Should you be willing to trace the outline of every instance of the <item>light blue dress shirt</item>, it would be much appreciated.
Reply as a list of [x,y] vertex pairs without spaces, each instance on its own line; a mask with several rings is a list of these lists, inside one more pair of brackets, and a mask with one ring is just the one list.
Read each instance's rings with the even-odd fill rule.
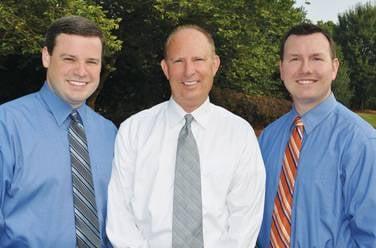
[[[291,247],[307,248],[312,247],[322,248],[327,247],[376,247],[376,130],[355,114],[336,101],[333,94],[323,102],[302,116],[305,130],[298,168],[293,201]],[[265,205],[263,222],[258,241],[259,247],[269,247],[273,205],[280,173],[284,151],[292,130],[294,119],[298,114],[294,108],[292,110],[268,126],[262,134],[259,140],[266,168],[267,179]]]
[[[0,247],[30,247],[34,248],[47,247],[66,248],[75,247],[75,231],[70,158],[68,137],[69,115],[73,109],[52,92],[46,82],[39,92],[34,93],[4,104],[0,106]],[[108,241],[105,235],[105,228],[107,187],[110,177],[116,127],[109,121],[99,115],[84,104],[78,110],[83,122],[87,138],[88,146],[93,177],[102,243],[102,247],[107,246]]]

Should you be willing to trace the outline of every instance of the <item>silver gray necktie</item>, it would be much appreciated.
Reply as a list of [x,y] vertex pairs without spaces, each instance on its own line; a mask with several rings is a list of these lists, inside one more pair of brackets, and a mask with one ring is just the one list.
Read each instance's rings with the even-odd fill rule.
[[94,189],[89,157],[85,132],[81,120],[77,111],[73,111],[70,116],[71,120],[68,134],[70,151],[72,175],[74,209],[75,215],[76,237],[76,247],[100,247],[99,223],[97,214]]
[[196,142],[191,130],[191,123],[193,119],[191,114],[184,115],[186,122],[179,134],[177,149],[174,186],[173,211],[172,240],[172,248],[203,248],[202,212],[201,187],[200,162],[198,150]]

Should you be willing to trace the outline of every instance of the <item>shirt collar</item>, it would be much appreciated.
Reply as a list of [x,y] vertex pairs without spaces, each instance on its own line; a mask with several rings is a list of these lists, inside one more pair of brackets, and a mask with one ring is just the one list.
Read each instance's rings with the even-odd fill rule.
[[[184,116],[187,114],[181,106],[171,97],[168,103],[167,112],[167,120],[169,127],[172,127],[176,125],[180,122],[184,120]],[[209,123],[210,118],[209,114],[210,110],[210,103],[209,96],[202,105],[197,108],[197,109],[190,113],[194,118],[194,119],[198,124],[204,128],[207,128]]]
[[[337,102],[332,92],[327,98],[315,107],[302,115],[301,117],[304,125],[304,129],[307,134],[308,134],[326,118],[333,110],[336,106]],[[299,115],[295,108],[295,106],[293,106],[293,108],[290,113],[291,123],[292,123],[297,115]]]
[[[73,109],[72,107],[58,96],[53,91],[46,82],[45,82],[41,89],[39,93],[42,99],[46,105],[49,111],[51,112],[55,119],[58,125],[61,126],[67,118],[72,111]],[[82,104],[77,110],[78,111],[83,122],[85,122],[87,111],[87,106],[86,104]]]

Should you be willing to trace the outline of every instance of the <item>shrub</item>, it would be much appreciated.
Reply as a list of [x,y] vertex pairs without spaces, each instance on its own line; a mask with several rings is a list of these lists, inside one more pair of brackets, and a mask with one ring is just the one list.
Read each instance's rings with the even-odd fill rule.
[[281,116],[290,110],[291,106],[291,102],[287,100],[268,96],[258,96],[248,95],[244,93],[235,91],[231,89],[225,88],[213,87],[210,96],[212,102],[223,107],[247,120],[255,129],[262,129],[268,124]]

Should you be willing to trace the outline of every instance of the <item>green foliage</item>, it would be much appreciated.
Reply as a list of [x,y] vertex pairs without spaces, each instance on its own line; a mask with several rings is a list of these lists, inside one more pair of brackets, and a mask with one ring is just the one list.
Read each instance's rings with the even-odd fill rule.
[[335,30],[335,38],[342,48],[344,57],[346,60],[349,67],[350,84],[354,92],[354,96],[352,99],[352,107],[357,109],[376,108],[376,35],[376,5],[372,5],[370,2],[362,5],[359,5],[339,16],[339,24]]
[[374,111],[370,112],[366,112],[358,113],[358,115],[359,115],[365,120],[369,123],[375,128],[376,128],[376,112]]
[[[350,87],[349,69],[346,61],[343,55],[342,48],[339,44],[336,44],[336,54],[340,64],[336,79],[332,82],[332,89],[337,100],[341,102],[346,106],[350,107],[350,102],[354,94],[352,89]],[[336,26],[332,21],[324,22],[320,21],[316,24],[318,25],[333,35],[334,30]]]
[[214,87],[210,93],[211,101],[219,105],[224,107],[234,113],[242,117],[252,124],[255,129],[261,129],[284,114],[288,112],[291,108],[291,102],[287,100],[277,98],[269,96],[258,96],[250,95],[233,90],[216,87]]
[[115,65],[117,69],[107,81],[97,101],[97,109],[118,124],[130,115],[136,112],[160,102],[169,97],[169,86],[161,70],[159,63],[162,57],[163,43],[166,36],[166,30],[172,28],[162,20],[155,10],[151,1],[125,0],[108,0],[106,1],[98,1],[108,12],[108,16],[122,19],[119,29],[117,34],[124,44]]
[[[348,73],[348,67],[346,61],[339,58],[344,56],[342,55],[338,56],[340,61],[340,65],[339,70],[337,74],[336,80],[333,81],[332,86],[332,90],[337,100],[339,101],[343,104],[349,107],[351,106],[351,100],[354,94],[352,89],[350,87],[350,81]],[[339,49],[337,49],[337,54],[339,54]]]
[[213,34],[218,53],[221,59],[221,66],[216,78],[216,85],[226,88],[230,88],[244,93],[258,95],[274,95],[286,97],[279,78],[278,63],[278,53],[280,36],[291,26],[303,20],[304,14],[301,9],[293,8],[294,1],[290,0],[281,1],[277,0],[264,1],[258,0],[200,0],[194,1],[182,0],[178,1],[166,0],[145,1],[131,0],[98,0],[97,2],[107,10],[110,17],[122,18],[118,34],[119,38],[125,42],[116,64],[116,70],[106,84],[98,99],[99,110],[118,123],[133,113],[165,100],[170,96],[169,85],[162,72],[159,63],[163,56],[163,50],[164,42],[170,32],[176,25],[189,23],[201,25]]
[[121,41],[110,32],[118,28],[119,19],[107,19],[101,6],[94,5],[84,0],[23,0],[21,5],[18,0],[2,0],[0,3],[0,56],[19,54],[38,54],[43,45],[44,35],[47,28],[55,19],[67,15],[81,15],[93,20],[102,28],[105,35],[107,47],[106,54],[111,56],[117,51],[121,49]]
[[[8,72],[14,70],[5,62],[9,61],[9,56],[13,57],[18,55],[18,71],[28,70],[28,67],[34,67],[39,73],[41,72],[39,63],[35,64],[35,59],[29,58],[40,54],[40,50],[43,45],[44,39],[44,35],[48,27],[55,19],[68,15],[77,15],[86,17],[97,23],[101,28],[104,34],[106,46],[104,52],[104,60],[101,78],[101,82],[97,90],[89,100],[89,105],[94,106],[97,96],[110,72],[115,70],[114,64],[115,58],[115,53],[121,49],[122,43],[112,32],[119,28],[120,19],[116,18],[110,19],[106,17],[106,13],[101,6],[93,4],[91,0],[23,0],[21,5],[18,0],[1,0],[0,5],[0,68]],[[20,87],[16,86],[12,86],[17,92]],[[33,79],[40,78],[40,73]]]
[[173,26],[184,23],[195,23],[205,27],[211,31],[217,44],[217,51],[221,58],[222,63],[221,72],[216,81],[219,85],[236,89],[245,92],[260,95],[279,94],[280,86],[278,76],[278,58],[279,40],[282,35],[290,26],[303,20],[304,16],[301,10],[293,7],[294,1],[267,1],[255,0],[251,1],[241,0],[235,0],[231,1],[223,0],[215,0],[210,1],[206,0],[190,1],[157,0],[154,6],[164,20],[170,22]]
[[[0,41],[1,39],[0,47],[0,55],[4,56],[6,55],[18,53],[33,53],[38,52],[38,48],[41,49],[38,45],[43,39],[43,35],[40,28],[43,24],[38,17],[41,14],[43,6],[39,9],[35,9],[36,15],[29,15],[29,9],[30,6],[17,3],[17,1],[4,0],[0,2]],[[27,19],[22,16],[27,14],[28,15]],[[34,0],[32,4],[36,4]],[[30,22],[33,25],[29,25]]]

